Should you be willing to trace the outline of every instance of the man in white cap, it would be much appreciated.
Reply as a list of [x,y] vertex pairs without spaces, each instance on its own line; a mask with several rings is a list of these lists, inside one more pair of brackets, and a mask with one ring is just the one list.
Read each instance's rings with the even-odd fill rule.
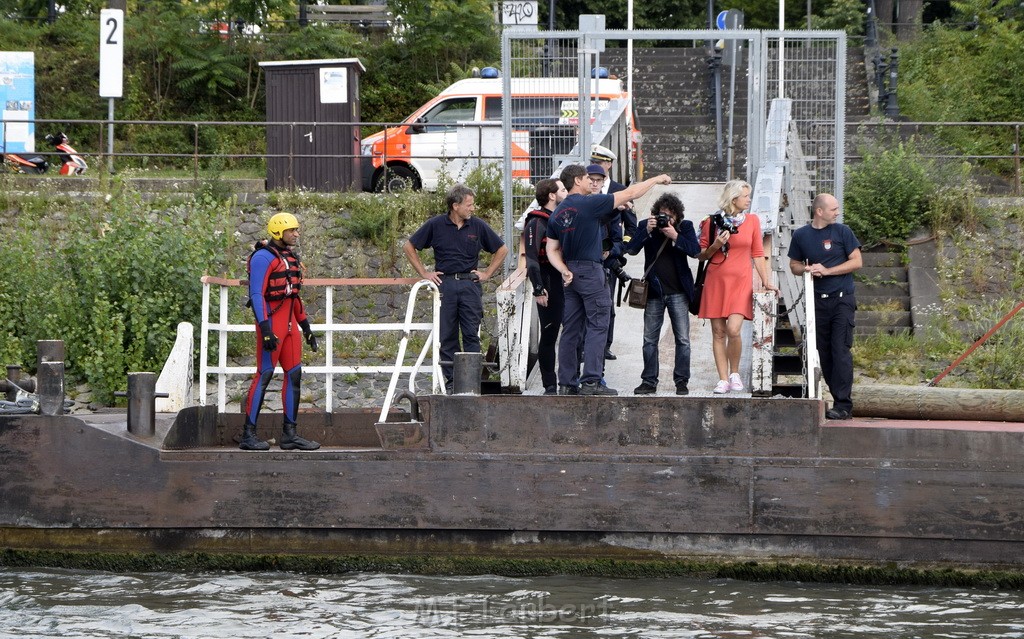
[[[615,153],[606,147],[598,144],[593,144],[591,148],[591,155],[592,167],[601,167],[608,178],[604,179],[600,193],[613,194],[623,190],[627,187],[611,179],[611,166],[617,157]],[[637,218],[633,210],[633,203],[629,201],[619,208],[619,217],[609,224],[618,226],[621,231],[620,236],[624,242],[628,242],[630,238],[636,234],[637,228]],[[605,358],[611,360],[617,359],[610,349],[614,340],[615,313],[613,305],[605,353]],[[616,278],[609,272],[607,282],[611,298],[615,300],[615,292]],[[609,261],[617,261],[622,254],[622,250],[613,255]],[[591,175],[592,181],[595,176]]]
[[[626,189],[624,185],[610,178],[612,164],[617,158],[616,154],[605,146],[594,144],[591,148],[591,162],[602,167],[609,177],[605,182],[601,192],[613,194]],[[623,230],[627,239],[636,233],[637,226],[637,218],[632,209],[632,201],[620,208]]]

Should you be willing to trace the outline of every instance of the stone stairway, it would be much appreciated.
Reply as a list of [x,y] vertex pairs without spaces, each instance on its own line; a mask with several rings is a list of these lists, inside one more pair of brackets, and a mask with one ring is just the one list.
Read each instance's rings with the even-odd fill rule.
[[[710,90],[705,49],[701,47],[634,48],[634,88],[637,123],[643,135],[644,172],[647,176],[667,173],[679,182],[720,182],[726,180],[728,109],[723,109],[722,161],[718,160],[714,112],[711,108]],[[735,173],[740,174],[746,159],[747,83],[745,66],[741,66],[736,73],[736,98],[733,128]],[[602,65],[606,65],[612,74],[625,77],[626,49],[608,49],[602,57]],[[722,73],[723,99],[728,106],[729,70],[726,66]]]
[[862,251],[863,267],[855,273],[857,303],[855,335],[870,335],[882,332],[891,334],[910,333],[912,328],[910,287],[907,267],[904,263],[901,254],[881,246]]
[[866,69],[864,47],[848,47],[846,58],[846,75],[845,116],[847,122],[858,122],[868,119],[871,113],[871,101],[869,91],[869,80]]

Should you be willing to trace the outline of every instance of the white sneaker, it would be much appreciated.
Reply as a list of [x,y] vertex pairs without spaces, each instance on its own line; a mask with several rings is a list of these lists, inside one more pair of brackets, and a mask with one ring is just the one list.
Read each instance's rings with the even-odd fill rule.
[[742,381],[737,373],[732,373],[729,378],[728,383],[729,390],[734,391],[742,391],[744,388]]
[[724,394],[729,392],[730,388],[730,383],[725,380],[720,380],[717,384],[713,391],[716,394]]

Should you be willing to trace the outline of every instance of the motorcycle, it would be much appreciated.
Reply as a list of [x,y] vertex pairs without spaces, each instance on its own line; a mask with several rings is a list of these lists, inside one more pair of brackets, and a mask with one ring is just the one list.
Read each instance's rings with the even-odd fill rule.
[[47,172],[49,168],[49,164],[43,156],[24,156],[12,153],[8,153],[3,156],[5,166],[9,171],[14,173],[37,174],[42,174]]
[[59,157],[62,163],[59,173],[62,175],[80,175],[84,173],[88,167],[85,161],[69,143],[69,137],[62,131],[55,134],[50,134],[45,137],[46,141],[53,145],[59,153]]
[[[53,133],[45,136],[46,141],[56,149],[61,162],[59,173],[63,175],[82,175],[88,167],[85,161],[69,143],[69,139],[64,132]],[[31,174],[43,174],[48,171],[50,164],[43,155],[35,155],[29,156],[9,153],[4,155],[4,159],[10,171],[18,173]]]

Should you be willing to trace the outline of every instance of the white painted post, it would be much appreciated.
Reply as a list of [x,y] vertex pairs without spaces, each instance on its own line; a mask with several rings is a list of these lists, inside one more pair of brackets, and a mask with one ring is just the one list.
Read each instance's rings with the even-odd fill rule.
[[165,393],[169,396],[165,398],[159,397],[155,399],[155,412],[177,412],[186,407],[194,405],[193,392],[193,374],[194,328],[192,324],[187,322],[180,322],[177,327],[177,335],[175,343],[156,382],[156,393]]

